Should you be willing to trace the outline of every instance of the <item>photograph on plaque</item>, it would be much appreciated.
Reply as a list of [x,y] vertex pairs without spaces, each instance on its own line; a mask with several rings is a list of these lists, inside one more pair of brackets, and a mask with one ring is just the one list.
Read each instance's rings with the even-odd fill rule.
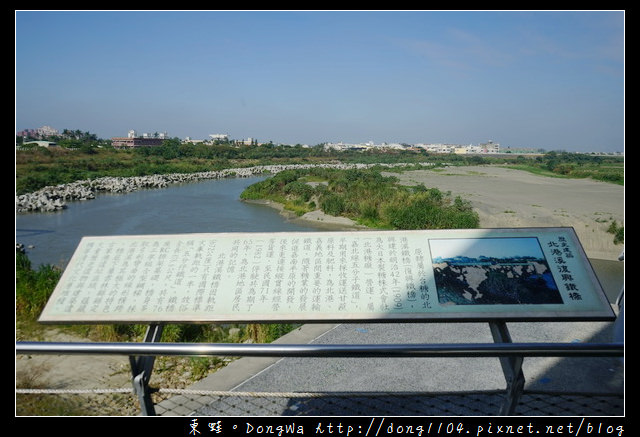
[[504,237],[502,238],[464,238],[430,239],[429,242],[438,300],[441,305],[497,305],[563,304],[563,300],[539,241],[534,237]]

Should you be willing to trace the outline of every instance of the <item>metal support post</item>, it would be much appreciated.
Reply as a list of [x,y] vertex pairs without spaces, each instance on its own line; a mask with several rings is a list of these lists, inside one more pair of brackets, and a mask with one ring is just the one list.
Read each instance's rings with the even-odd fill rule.
[[[149,388],[149,383],[155,360],[155,356],[129,356],[132,374],[132,382],[134,391],[137,395],[139,400],[142,415],[147,416],[155,416],[155,410],[153,402],[151,398],[151,393],[156,390]],[[153,324],[148,327],[143,341],[152,343],[159,342],[163,331],[163,325]]]
[[[507,384],[506,389],[506,398],[500,410],[499,414],[505,416],[513,414],[524,389],[525,379],[522,370],[523,356],[504,356],[499,358],[505,378]],[[489,323],[493,338],[496,343],[513,343],[507,328],[506,322],[502,321],[493,321]]]

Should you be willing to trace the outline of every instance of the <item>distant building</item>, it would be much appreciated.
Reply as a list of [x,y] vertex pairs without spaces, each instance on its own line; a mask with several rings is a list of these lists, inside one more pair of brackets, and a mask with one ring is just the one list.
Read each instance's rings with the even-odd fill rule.
[[207,140],[197,139],[193,139],[190,137],[185,137],[185,139],[181,141],[184,143],[198,144],[203,143],[207,142],[205,141]]
[[113,137],[111,139],[113,148],[132,148],[141,147],[158,146],[162,145],[164,139],[158,138],[146,138],[138,137],[134,138],[124,137]]
[[209,137],[211,137],[212,141],[225,141],[225,142],[229,140],[229,135],[227,134],[210,134]]
[[[157,132],[152,135],[145,133],[142,134],[142,138],[152,138],[167,139],[169,138],[167,133],[166,132],[158,133]],[[137,135],[135,135],[135,131],[130,131],[130,133],[132,132],[134,133],[134,137],[137,137]]]
[[258,141],[257,140],[252,138],[249,138],[245,140],[236,140],[235,143],[237,145],[243,145],[247,146],[258,145]]
[[50,136],[55,136],[60,135],[59,131],[49,126],[44,126],[34,129],[27,129],[20,131],[15,134],[18,136],[25,137],[38,138],[42,138]]
[[168,137],[166,132],[159,134],[150,135],[144,132],[140,137],[135,130],[129,130],[127,137],[112,137],[111,139],[113,148],[128,148],[147,147],[160,146],[163,142]]
[[22,146],[29,146],[33,145],[41,147],[49,148],[54,147],[59,147],[57,143],[49,141],[30,141],[22,144]]
[[500,148],[499,144],[489,141],[489,142],[476,145],[461,146],[455,148],[454,153],[459,154],[494,154],[500,152]]
[[497,143],[492,142],[494,141],[488,141],[487,143],[483,143],[479,145],[480,151],[480,153],[499,153],[500,151],[500,145]]

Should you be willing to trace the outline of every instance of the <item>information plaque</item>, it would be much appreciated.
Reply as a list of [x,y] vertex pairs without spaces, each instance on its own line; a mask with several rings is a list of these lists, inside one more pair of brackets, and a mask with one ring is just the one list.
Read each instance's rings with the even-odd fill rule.
[[572,228],[516,228],[508,229],[270,233],[237,233],[83,237],[39,319],[43,323],[272,323],[280,321],[316,322],[339,321],[480,321],[498,319],[510,321],[559,320],[613,320],[615,315]]

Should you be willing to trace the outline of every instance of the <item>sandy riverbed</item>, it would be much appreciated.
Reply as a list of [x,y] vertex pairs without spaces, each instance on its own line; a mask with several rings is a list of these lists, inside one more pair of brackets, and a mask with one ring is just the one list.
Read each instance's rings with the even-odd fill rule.
[[624,186],[587,179],[565,179],[539,176],[523,171],[491,166],[474,166],[470,167],[451,167],[437,171],[427,170],[411,171],[398,175],[402,184],[413,185],[421,183],[428,187],[436,187],[444,192],[450,191],[452,195],[471,201],[480,218],[480,228],[535,227],[573,227],[577,234],[589,258],[611,260],[617,260],[624,246],[613,244],[613,235],[606,231],[614,219],[619,225],[624,225]]

